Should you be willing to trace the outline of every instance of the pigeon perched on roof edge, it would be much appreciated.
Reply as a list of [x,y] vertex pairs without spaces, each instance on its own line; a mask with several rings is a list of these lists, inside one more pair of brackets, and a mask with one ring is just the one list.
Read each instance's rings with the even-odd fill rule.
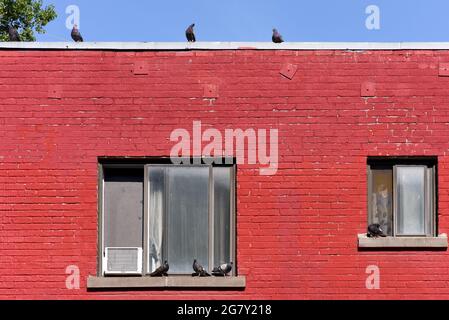
[[194,28],[195,24],[196,23],[193,23],[187,28],[185,32],[188,42],[195,42],[196,40],[196,39],[193,28]]
[[284,41],[281,34],[279,33],[277,29],[274,28],[273,30],[272,41],[275,43],[280,43],[284,42]]
[[20,38],[19,34],[16,28],[10,25],[8,25],[8,27],[9,41],[14,42],[21,41]]
[[83,42],[83,38],[80,33],[78,29],[78,26],[75,24],[72,29],[71,34],[72,39],[76,42]]

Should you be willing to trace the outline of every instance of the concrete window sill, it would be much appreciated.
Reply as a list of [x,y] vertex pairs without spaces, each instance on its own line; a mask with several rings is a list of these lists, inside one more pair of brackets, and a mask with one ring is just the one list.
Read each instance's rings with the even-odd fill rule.
[[446,234],[441,234],[436,237],[387,237],[371,238],[364,234],[358,234],[358,247],[361,248],[448,248],[448,239]]
[[200,289],[205,288],[213,289],[218,288],[241,289],[246,287],[246,276],[214,277],[203,277],[181,276],[155,277],[150,277],[146,276],[140,277],[123,277],[117,276],[105,277],[89,276],[87,280],[87,289],[111,289],[122,288],[120,289],[145,288],[196,288]]

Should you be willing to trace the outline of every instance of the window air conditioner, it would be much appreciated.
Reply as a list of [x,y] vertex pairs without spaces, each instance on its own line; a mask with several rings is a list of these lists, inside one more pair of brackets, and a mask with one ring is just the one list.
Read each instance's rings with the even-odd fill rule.
[[104,275],[125,274],[142,274],[142,247],[106,247],[105,252],[103,263]]

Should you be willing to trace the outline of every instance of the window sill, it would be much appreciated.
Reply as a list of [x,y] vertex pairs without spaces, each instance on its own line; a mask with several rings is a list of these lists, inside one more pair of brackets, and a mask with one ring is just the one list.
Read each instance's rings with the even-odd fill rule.
[[246,285],[246,276],[215,277],[203,277],[181,276],[153,277],[146,276],[142,277],[119,277],[121,276],[107,277],[89,276],[87,280],[87,288],[91,289],[140,288],[209,288],[213,289],[218,288],[243,289]]
[[361,248],[448,248],[448,239],[446,234],[441,234],[436,237],[387,237],[371,238],[364,234],[358,234],[358,247]]

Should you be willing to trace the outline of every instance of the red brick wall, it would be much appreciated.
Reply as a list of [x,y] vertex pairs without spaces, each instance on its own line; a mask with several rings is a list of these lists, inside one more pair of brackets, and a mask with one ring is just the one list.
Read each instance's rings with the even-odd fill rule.
[[[260,176],[256,165],[239,165],[237,192],[238,273],[248,278],[245,291],[194,291],[195,298],[259,298],[263,299],[368,298],[449,298],[449,254],[445,251],[357,251],[357,234],[365,231],[367,218],[366,171],[367,156],[390,155],[425,155],[438,156],[439,199],[438,203],[439,233],[446,233],[449,226],[448,166],[449,130],[449,77],[439,76],[440,63],[449,61],[449,51],[271,51],[249,50],[171,52],[32,51],[0,51],[0,280],[0,298],[192,298],[192,292],[152,290],[144,291],[86,291],[86,277],[97,272],[97,165],[99,156],[167,156],[174,143],[169,140],[171,131],[177,128],[191,129],[193,120],[201,120],[203,128],[279,129],[279,170],[275,176]],[[381,273],[380,290],[365,289],[365,268],[372,263],[378,265]],[[65,268],[73,263],[81,269],[81,289],[67,290]],[[217,84],[219,97],[215,100],[204,100],[204,87]],[[280,70],[287,63],[298,67],[292,80],[280,75]],[[371,97],[360,97],[365,82],[371,83]],[[133,70],[140,66],[145,74],[135,75]]]

